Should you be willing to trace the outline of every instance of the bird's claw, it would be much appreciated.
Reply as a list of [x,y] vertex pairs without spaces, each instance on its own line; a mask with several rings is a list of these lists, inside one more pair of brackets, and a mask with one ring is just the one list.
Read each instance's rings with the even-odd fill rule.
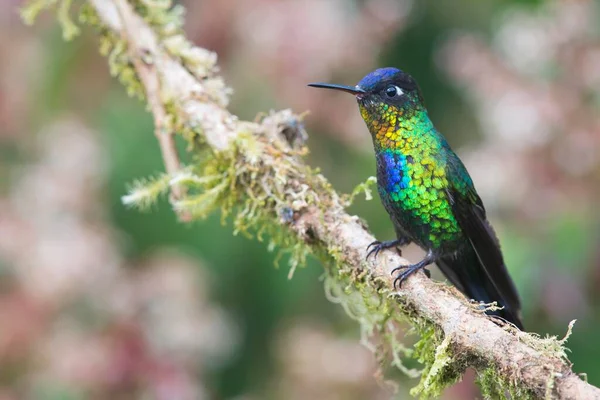
[[393,284],[395,289],[399,290],[403,282],[412,274],[421,268],[415,265],[403,265],[393,269],[391,273],[392,277],[396,272],[400,270],[405,269],[405,271],[401,272],[394,280]]
[[418,271],[422,269],[428,278],[432,277],[431,276],[430,271],[424,268],[430,264],[435,261],[435,259],[431,251],[430,251],[424,259],[419,262],[415,264],[407,265],[402,265],[395,268],[390,272],[393,277],[395,273],[400,270],[404,270],[394,279],[393,285],[396,290],[400,289],[402,284],[409,276]]
[[374,257],[377,258],[378,254],[383,250],[390,248],[395,247],[401,244],[401,240],[391,240],[382,242],[377,240],[368,245],[367,249],[367,253],[366,260],[368,260],[370,256],[374,254]]
[[367,253],[366,260],[368,260],[370,256],[374,253],[375,253],[375,259],[381,250],[381,242],[376,240],[368,245],[367,249]]

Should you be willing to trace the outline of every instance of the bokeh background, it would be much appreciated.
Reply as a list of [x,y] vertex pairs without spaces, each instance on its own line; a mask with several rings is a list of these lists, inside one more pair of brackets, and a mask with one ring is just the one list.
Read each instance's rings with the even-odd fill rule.
[[[392,371],[378,371],[371,353],[359,343],[358,326],[324,296],[321,266],[313,259],[289,281],[285,260],[274,266],[275,254],[268,252],[264,243],[232,236],[231,226],[221,224],[219,214],[194,225],[178,224],[166,201],[147,214],[125,208],[120,200],[130,182],[163,171],[150,115],[109,76],[106,60],[98,55],[96,38],[88,28],[73,42],[65,43],[54,17],[46,13],[34,27],[24,27],[16,12],[22,1],[0,0],[0,399],[209,399],[390,399],[393,388],[385,379],[399,376]],[[340,192],[347,192],[374,173],[374,161],[369,137],[351,96],[306,88],[307,82],[324,81],[352,84],[377,66],[397,66],[412,74],[421,85],[432,119],[469,168],[502,242],[507,263],[522,296],[527,329],[562,336],[570,320],[579,319],[568,344],[576,372],[585,372],[591,384],[600,384],[600,208],[600,4],[596,1],[456,1],[452,2],[397,0],[188,0],[185,30],[193,42],[217,52],[226,82],[235,89],[230,110],[250,120],[262,111],[291,107],[298,112],[308,110],[310,164],[320,167]],[[393,232],[379,201],[360,200],[349,210],[365,219],[379,238],[392,238]],[[446,400],[478,397],[470,371],[462,382],[444,393]],[[403,398],[416,381],[400,378],[397,397]],[[418,249],[410,249],[407,256],[418,257]]]

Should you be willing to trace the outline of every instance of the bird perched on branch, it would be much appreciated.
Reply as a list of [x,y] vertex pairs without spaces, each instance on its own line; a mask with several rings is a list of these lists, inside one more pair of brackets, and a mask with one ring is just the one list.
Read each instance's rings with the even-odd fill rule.
[[393,284],[399,286],[413,273],[435,262],[447,278],[469,298],[486,303],[496,302],[502,309],[487,312],[501,317],[522,329],[519,297],[504,263],[498,240],[487,218],[483,204],[464,165],[429,119],[418,84],[410,75],[396,68],[381,68],[367,75],[355,87],[313,82],[309,86],[343,91],[355,95],[362,116],[372,136],[376,157],[378,190],[383,204],[390,217],[396,232],[396,239],[382,242],[376,241],[369,246],[368,257],[388,248],[401,246],[414,242],[426,251],[426,257],[414,264],[395,268],[392,273],[397,275]]

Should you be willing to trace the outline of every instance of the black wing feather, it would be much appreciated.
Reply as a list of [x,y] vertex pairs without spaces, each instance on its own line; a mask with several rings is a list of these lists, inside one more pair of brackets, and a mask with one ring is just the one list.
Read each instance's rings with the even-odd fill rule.
[[479,259],[488,278],[504,301],[506,307],[517,312],[521,307],[517,291],[504,263],[498,240],[493,229],[486,218],[485,211],[478,195],[474,192],[474,201],[470,201],[452,189],[448,189],[448,194],[454,215],[464,233],[467,237]]
[[457,281],[459,289],[468,295],[474,296],[474,300],[495,301],[505,309],[497,313],[509,320],[522,329],[520,314],[521,305],[517,291],[505,265],[498,240],[493,229],[487,220],[484,206],[473,185],[470,177],[460,159],[450,150],[447,168],[449,186],[446,191],[453,213],[468,242],[467,248],[457,258],[464,258],[463,263],[468,265],[460,265],[461,260],[447,257],[440,262],[441,269],[451,281]]

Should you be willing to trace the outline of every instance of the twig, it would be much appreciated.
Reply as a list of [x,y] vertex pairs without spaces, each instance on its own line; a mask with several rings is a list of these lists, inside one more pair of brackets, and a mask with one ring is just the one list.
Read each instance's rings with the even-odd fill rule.
[[[403,303],[421,318],[433,323],[444,335],[444,346],[460,357],[465,367],[472,367],[479,371],[491,368],[507,382],[511,382],[539,398],[574,399],[600,399],[600,390],[584,381],[572,371],[569,362],[556,354],[545,352],[543,340],[524,333],[503,329],[473,309],[453,291],[428,279],[420,272],[406,282],[398,293]],[[267,128],[258,124],[240,121],[219,105],[197,94],[207,92],[202,83],[188,72],[181,62],[173,58],[160,46],[158,37],[140,16],[136,15],[125,0],[90,0],[104,24],[127,40],[131,54],[138,58],[135,67],[145,88],[157,125],[157,132],[168,170],[178,168],[179,162],[172,146],[172,139],[162,141],[163,134],[159,130],[164,117],[164,109],[160,101],[161,88],[176,97],[180,105],[178,117],[191,125],[201,125],[206,142],[216,151],[225,150],[240,131],[264,134]],[[395,266],[409,263],[390,250],[382,252],[378,259],[365,264],[366,248],[374,239],[359,221],[345,212],[337,196],[330,196],[331,207],[324,211],[316,207],[307,207],[289,227],[300,237],[311,243],[317,241],[329,248],[339,249],[346,264],[358,270],[367,264],[370,273],[392,289],[393,283],[390,273]],[[145,55],[152,63],[139,62],[140,55]]]
[[[114,2],[124,26],[120,31],[121,36],[129,45],[129,51],[133,65],[145,89],[146,97],[154,119],[155,135],[158,141],[167,174],[173,177],[180,170],[181,165],[174,137],[174,132],[168,128],[166,123],[167,115],[161,97],[161,87],[160,76],[155,69],[153,54],[157,50],[145,49],[137,40],[137,35],[134,29],[135,25],[134,16],[130,6],[123,0],[115,0]],[[185,188],[177,183],[171,186],[170,200],[172,204],[185,196]],[[188,223],[191,219],[191,213],[182,210],[177,212],[180,221]]]

